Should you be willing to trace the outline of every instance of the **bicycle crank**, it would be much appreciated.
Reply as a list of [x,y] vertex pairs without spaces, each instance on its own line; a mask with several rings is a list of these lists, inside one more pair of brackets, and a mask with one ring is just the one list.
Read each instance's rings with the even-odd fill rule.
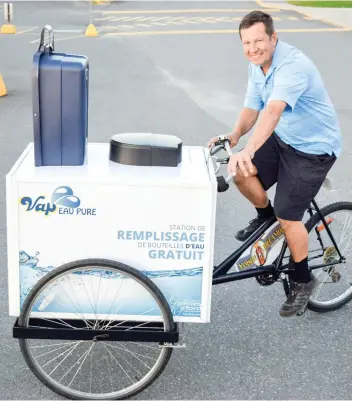
[[264,275],[256,276],[255,278],[258,283],[262,286],[269,286],[273,284],[278,281],[278,277],[274,275],[270,274],[262,274]]

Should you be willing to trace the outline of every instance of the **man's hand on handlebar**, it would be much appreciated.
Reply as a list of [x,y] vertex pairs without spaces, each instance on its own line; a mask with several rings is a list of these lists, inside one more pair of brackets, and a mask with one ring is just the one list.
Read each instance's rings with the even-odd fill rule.
[[239,138],[235,137],[233,134],[229,134],[222,137],[223,136],[218,136],[211,139],[208,144],[208,148],[210,148],[216,144],[220,143],[220,138],[223,138],[228,140],[231,148],[237,145]]
[[211,139],[208,145],[211,156],[217,153],[222,149],[226,150],[229,156],[225,159],[217,159],[216,161],[217,167],[216,174],[221,164],[228,164],[228,177],[219,176],[217,179],[218,186],[217,188],[218,192],[225,192],[229,187],[229,183],[233,181],[234,176],[240,171],[242,172],[245,178],[257,171],[251,161],[254,156],[254,152],[251,147],[248,146],[244,149],[237,153],[232,154],[231,147],[235,147],[238,142],[238,138],[232,135],[227,136],[219,136]]

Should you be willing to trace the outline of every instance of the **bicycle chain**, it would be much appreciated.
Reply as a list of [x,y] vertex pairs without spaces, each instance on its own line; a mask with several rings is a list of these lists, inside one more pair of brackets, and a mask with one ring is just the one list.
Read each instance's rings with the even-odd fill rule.
[[259,276],[255,277],[256,281],[262,286],[269,286],[273,284],[277,281],[277,277],[276,277],[271,274],[266,274]]

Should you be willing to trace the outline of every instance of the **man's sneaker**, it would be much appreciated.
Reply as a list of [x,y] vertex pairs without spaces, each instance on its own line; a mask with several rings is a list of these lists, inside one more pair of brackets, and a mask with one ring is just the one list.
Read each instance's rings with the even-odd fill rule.
[[235,236],[236,239],[243,242],[251,236],[260,226],[273,217],[273,216],[265,218],[262,218],[258,216],[257,217],[249,222],[249,226],[239,231]]
[[305,310],[310,297],[316,288],[319,282],[312,274],[311,276],[312,278],[310,282],[306,283],[293,283],[293,287],[287,299],[280,309],[280,315],[283,317],[292,317]]

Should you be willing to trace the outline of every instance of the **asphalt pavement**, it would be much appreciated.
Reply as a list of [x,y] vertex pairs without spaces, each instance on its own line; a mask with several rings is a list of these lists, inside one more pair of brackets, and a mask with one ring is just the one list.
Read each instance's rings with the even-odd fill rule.
[[[90,142],[108,142],[113,134],[125,132],[149,132],[178,135],[186,145],[204,145],[212,136],[228,132],[232,127],[242,106],[247,80],[247,63],[243,57],[237,30],[240,18],[251,10],[261,8],[254,2],[199,2],[120,2],[91,6],[86,2],[15,2],[17,35],[0,35],[0,70],[8,91],[8,96],[0,98],[0,266],[0,326],[2,342],[0,349],[0,393],[2,399],[62,399],[37,381],[24,362],[17,342],[10,336],[14,318],[8,317],[5,176],[29,142],[33,141],[31,98],[31,79],[32,57],[37,48],[41,28],[46,24],[53,25],[57,51],[87,55],[90,63],[89,136]],[[166,369],[158,380],[134,399],[272,399],[281,400],[304,399],[352,399],[351,303],[332,313],[318,314],[308,311],[300,318],[282,319],[277,312],[285,298],[281,286],[260,287],[254,279],[214,286],[212,297],[212,322],[204,325],[187,324],[184,332],[187,349],[175,351]],[[335,191],[322,190],[318,196],[319,205],[339,200],[351,200],[352,176],[352,40],[350,31],[319,20],[307,19],[297,12],[266,9],[274,18],[279,37],[303,50],[318,66],[338,115],[343,137],[343,152],[330,174],[333,180]],[[233,234],[255,216],[253,209],[237,192],[234,187],[218,198],[215,252],[215,263],[220,263],[238,244]],[[82,32],[91,21],[99,31],[99,37],[85,37]]]

